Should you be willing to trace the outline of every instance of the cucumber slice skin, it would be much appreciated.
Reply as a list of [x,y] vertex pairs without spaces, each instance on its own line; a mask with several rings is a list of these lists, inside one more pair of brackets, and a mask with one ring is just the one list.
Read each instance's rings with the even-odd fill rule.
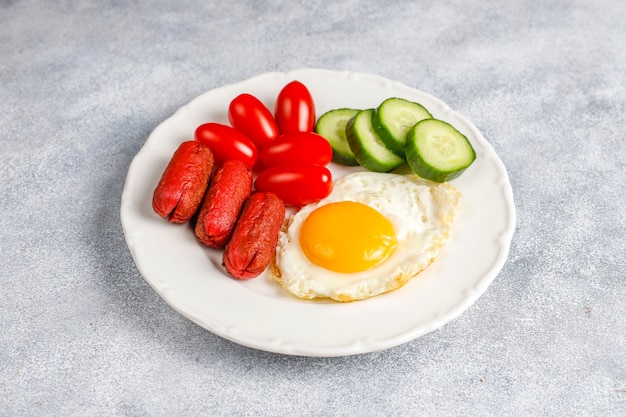
[[401,157],[405,157],[406,138],[409,130],[418,122],[422,120],[432,118],[432,114],[421,104],[401,98],[393,97],[385,100],[378,106],[373,116],[373,124],[378,134],[389,149],[397,155]]
[[[419,122],[408,131],[406,149],[406,159],[408,164],[417,175],[425,179],[440,183],[452,180],[460,176],[474,161],[476,157],[475,151],[468,139],[449,123],[436,119],[426,119]],[[445,140],[445,150],[440,146],[441,140]]]
[[345,131],[345,127],[350,119],[358,113],[361,109],[343,108],[331,110],[323,114],[318,120],[315,127],[315,132],[324,137],[330,144],[333,151],[332,161],[338,164],[346,166],[354,166],[359,165],[352,152],[347,141]]
[[350,148],[359,164],[371,171],[378,172],[388,172],[396,168],[405,162],[404,158],[398,156],[387,148],[378,135],[372,125],[372,115],[376,109],[367,109],[361,111],[348,121],[346,128],[346,135]]

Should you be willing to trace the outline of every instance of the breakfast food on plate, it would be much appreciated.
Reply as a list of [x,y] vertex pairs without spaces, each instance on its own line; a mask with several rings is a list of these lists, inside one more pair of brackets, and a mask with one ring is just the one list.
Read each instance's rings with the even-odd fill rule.
[[174,153],[162,175],[158,184],[153,193],[152,206],[155,213],[173,223],[184,223],[190,220],[196,212],[201,203],[210,179],[214,161],[212,151],[206,146],[196,141],[187,141],[180,144]]
[[374,109],[367,109],[359,112],[353,118],[349,120],[346,126],[346,138],[357,162],[362,166],[372,171],[379,172],[388,172],[396,168],[405,162],[403,158],[397,155],[386,146],[374,129],[372,124],[372,120],[374,113]]
[[252,170],[243,163],[237,160],[228,160],[215,171],[205,196],[195,226],[195,233],[200,242],[210,247],[217,248],[223,248],[230,237],[244,202],[251,195],[253,177]]
[[256,164],[258,157],[258,149],[254,143],[247,136],[230,126],[219,123],[209,122],[201,125],[196,128],[194,135],[195,140],[209,147],[214,154],[215,164],[219,166],[229,159],[236,159],[242,162],[247,166],[251,168]]
[[315,103],[311,94],[307,87],[301,82],[294,80],[285,85],[279,93],[276,99],[274,117],[280,133],[283,134],[313,131],[316,121],[316,114]]
[[475,151],[466,137],[448,123],[435,119],[425,119],[415,124],[408,132],[406,142],[406,160],[416,174],[424,178],[439,182],[449,181],[460,176],[473,162],[476,157]]
[[225,248],[223,255],[223,264],[227,272],[234,277],[240,279],[246,279],[253,278],[261,274],[269,264],[274,256],[279,232],[285,217],[285,206],[280,198],[270,192],[255,192],[246,201],[231,237]]
[[[276,241],[285,216],[285,204],[299,206],[316,201],[328,195],[332,187],[332,175],[326,166],[332,158],[332,151],[325,139],[312,131],[315,121],[315,107],[311,94],[302,83],[294,81],[287,84],[277,96],[274,116],[259,99],[249,94],[241,94],[233,99],[228,109],[229,120],[232,126],[209,121],[196,127],[193,141],[184,142],[174,154],[153,194],[153,208],[156,213],[172,222],[182,223],[195,218],[193,231],[200,242],[213,249],[224,248],[223,261],[226,272],[238,279],[252,278],[264,271],[274,255]],[[265,149],[265,166],[258,161],[259,153]],[[257,180],[253,185],[253,168],[258,175]],[[214,181],[209,182],[215,165]]]
[[383,142],[392,152],[401,157],[405,157],[405,143],[408,130],[418,122],[424,119],[432,118],[431,113],[424,107],[421,104],[397,97],[393,97],[385,100],[379,105],[373,115],[372,125]]
[[357,164],[375,172],[388,172],[406,163],[419,176],[430,181],[443,182],[451,180],[459,176],[472,164],[476,157],[474,149],[465,136],[448,123],[434,118],[428,110],[419,103],[396,97],[385,99],[377,108],[360,110],[339,108],[328,111],[321,116],[316,125],[315,130],[329,141],[333,150],[333,162],[348,166]]
[[[255,96],[245,93],[235,96],[227,109],[231,126],[209,121],[196,127],[193,140],[182,143],[174,154],[154,192],[153,207],[156,213],[174,223],[183,223],[197,215],[194,231],[198,241],[212,249],[223,249],[222,264],[226,272],[236,279],[256,278],[271,264],[270,273],[285,289],[300,298],[328,298],[340,301],[360,300],[399,288],[432,263],[449,236],[453,221],[459,209],[461,194],[448,181],[459,176],[474,161],[476,154],[466,137],[449,124],[435,118],[421,104],[397,97],[388,98],[373,109],[338,108],[327,111],[315,122],[315,103],[306,86],[296,80],[286,84],[277,95],[273,113]],[[360,165],[369,171],[351,173],[335,182],[328,166],[332,162],[344,165]],[[411,175],[388,173],[401,166],[412,169]],[[294,214],[285,220],[286,207],[292,207]]]
[[325,166],[307,163],[307,164],[285,162],[265,169],[261,172],[254,182],[254,186],[257,191],[272,192],[282,199],[285,205],[298,207],[318,201],[327,196],[331,192],[333,184],[331,171]]
[[316,123],[315,131],[327,139],[331,146],[333,151],[332,160],[336,163],[347,166],[354,166],[358,164],[351,149],[347,141],[345,128],[349,120],[353,118],[360,110],[348,108],[340,108],[331,110],[323,114]]
[[257,98],[250,94],[244,93],[234,98],[230,103],[228,110],[228,116],[231,126],[245,135],[260,149],[266,146],[279,136],[279,132],[278,127],[270,110]]
[[294,133],[286,134],[280,136],[261,149],[259,157],[262,167],[266,168],[286,162],[306,164],[327,165],[332,161],[332,148],[328,141],[322,136],[314,132],[298,132]]
[[412,175],[399,175],[387,173],[355,172],[337,180],[330,195],[319,202],[304,207],[291,217],[280,232],[275,259],[271,269],[275,279],[288,291],[300,298],[329,298],[339,301],[351,301],[360,300],[399,288],[433,261],[449,236],[453,221],[459,209],[461,195],[452,184],[431,182]]

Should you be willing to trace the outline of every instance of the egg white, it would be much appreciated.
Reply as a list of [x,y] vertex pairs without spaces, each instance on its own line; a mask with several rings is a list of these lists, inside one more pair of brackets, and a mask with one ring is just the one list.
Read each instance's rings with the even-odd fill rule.
[[[390,173],[356,172],[336,180],[331,194],[319,202],[305,206],[287,220],[280,233],[275,258],[271,269],[273,277],[288,291],[299,298],[328,298],[340,301],[357,301],[399,288],[432,263],[449,237],[454,219],[459,210],[461,195],[451,183],[434,183],[413,175],[399,175]],[[311,212],[320,206],[339,201],[353,201],[365,204],[377,210],[393,224],[398,243],[396,248],[384,262],[365,271],[354,273],[338,273],[311,263],[301,249],[299,239],[301,225]]]

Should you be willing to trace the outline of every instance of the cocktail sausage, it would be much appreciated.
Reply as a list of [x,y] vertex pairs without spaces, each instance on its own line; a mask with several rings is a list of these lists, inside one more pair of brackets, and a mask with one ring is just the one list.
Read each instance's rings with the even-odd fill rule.
[[195,228],[196,237],[205,245],[214,248],[223,248],[228,241],[231,235],[245,200],[250,196],[252,190],[253,172],[245,164],[237,160],[227,160],[216,171],[211,181],[200,210]]
[[227,244],[223,256],[223,264],[229,274],[238,279],[246,279],[253,278],[261,274],[269,264],[274,256],[279,233],[285,217],[285,206],[282,200],[273,193],[269,192],[256,192],[249,197],[245,203],[230,240]]
[[180,144],[168,164],[153,194],[152,206],[155,213],[173,223],[184,223],[190,220],[198,210],[209,183],[214,163],[213,155],[210,149],[205,145],[196,141],[187,141]]

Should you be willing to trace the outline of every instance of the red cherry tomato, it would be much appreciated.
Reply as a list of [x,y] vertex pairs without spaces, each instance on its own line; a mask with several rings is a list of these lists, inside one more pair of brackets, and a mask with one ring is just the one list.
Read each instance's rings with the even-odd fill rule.
[[281,90],[277,98],[275,110],[275,119],[280,133],[284,134],[298,132],[312,131],[316,121],[314,101],[307,87],[298,81],[292,81]]
[[220,165],[225,161],[231,159],[235,159],[240,161],[250,168],[254,166],[258,159],[258,150],[252,141],[242,133],[229,126],[213,122],[200,125],[195,132],[195,139],[200,142],[208,146],[212,151],[216,164]]
[[319,165],[326,165],[332,160],[332,149],[328,141],[322,136],[313,132],[299,132],[280,136],[262,149],[260,153],[260,161],[265,168],[287,162],[300,163],[307,163]]
[[311,164],[285,163],[270,167],[260,173],[254,184],[257,191],[269,191],[273,192],[280,197],[287,206],[301,206],[318,201],[330,194],[333,186],[331,172],[324,166]]
[[269,109],[257,98],[249,94],[241,94],[231,101],[228,112],[228,116],[231,126],[245,135],[254,142],[260,150],[279,135],[279,131],[273,116]]

